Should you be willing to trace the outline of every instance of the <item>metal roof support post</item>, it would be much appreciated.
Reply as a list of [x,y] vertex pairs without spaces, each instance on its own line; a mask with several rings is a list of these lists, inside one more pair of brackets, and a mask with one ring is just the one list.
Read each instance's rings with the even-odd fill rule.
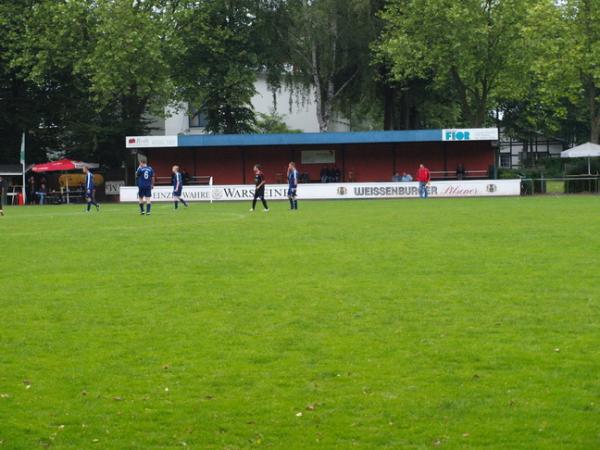
[[345,144],[341,146],[342,162],[342,181],[345,182],[346,180],[346,167],[345,160],[346,146]]
[[240,147],[237,148],[240,150],[240,153],[242,161],[242,183],[245,184],[246,184],[246,155],[244,149],[243,149]]
[[397,172],[397,143],[393,143],[392,147],[393,163],[393,167],[392,176],[395,176]]

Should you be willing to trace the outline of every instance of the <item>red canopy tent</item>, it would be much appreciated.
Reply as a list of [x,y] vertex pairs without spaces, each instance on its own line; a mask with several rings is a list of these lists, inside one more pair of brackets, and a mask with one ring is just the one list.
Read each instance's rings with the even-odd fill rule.
[[[63,159],[61,160],[39,164],[34,165],[29,168],[33,171],[37,173],[46,172],[67,171],[76,170],[80,170],[84,167],[93,168],[98,168],[100,164],[94,163],[88,163],[67,159]],[[70,193],[69,188],[68,181],[67,179],[66,192],[67,205],[70,203]]]
[[67,159],[60,160],[46,163],[33,165],[31,168],[32,171],[38,173],[43,172],[60,171],[81,170],[85,166],[92,168],[97,168],[100,166],[95,163],[88,163]]

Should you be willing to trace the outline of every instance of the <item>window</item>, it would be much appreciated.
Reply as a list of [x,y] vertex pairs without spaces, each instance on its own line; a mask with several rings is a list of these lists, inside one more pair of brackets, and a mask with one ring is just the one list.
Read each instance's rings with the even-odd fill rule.
[[512,156],[510,153],[501,153],[500,156],[500,167],[503,168],[511,168]]
[[206,128],[208,121],[206,113],[201,109],[191,109],[190,111],[194,113],[189,116],[189,128]]

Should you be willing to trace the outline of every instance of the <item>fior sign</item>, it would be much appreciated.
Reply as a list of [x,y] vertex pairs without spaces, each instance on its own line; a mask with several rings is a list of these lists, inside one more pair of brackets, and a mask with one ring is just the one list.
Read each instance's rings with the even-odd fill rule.
[[453,141],[494,141],[498,140],[498,128],[476,128],[474,129],[446,129],[442,130],[442,141],[450,142]]

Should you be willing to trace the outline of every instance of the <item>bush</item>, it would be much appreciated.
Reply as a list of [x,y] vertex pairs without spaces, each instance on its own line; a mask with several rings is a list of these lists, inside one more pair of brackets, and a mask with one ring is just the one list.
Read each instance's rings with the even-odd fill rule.
[[301,133],[301,130],[290,129],[287,125],[284,120],[285,116],[272,112],[271,114],[257,113],[257,117],[255,131],[260,134],[293,133]]

